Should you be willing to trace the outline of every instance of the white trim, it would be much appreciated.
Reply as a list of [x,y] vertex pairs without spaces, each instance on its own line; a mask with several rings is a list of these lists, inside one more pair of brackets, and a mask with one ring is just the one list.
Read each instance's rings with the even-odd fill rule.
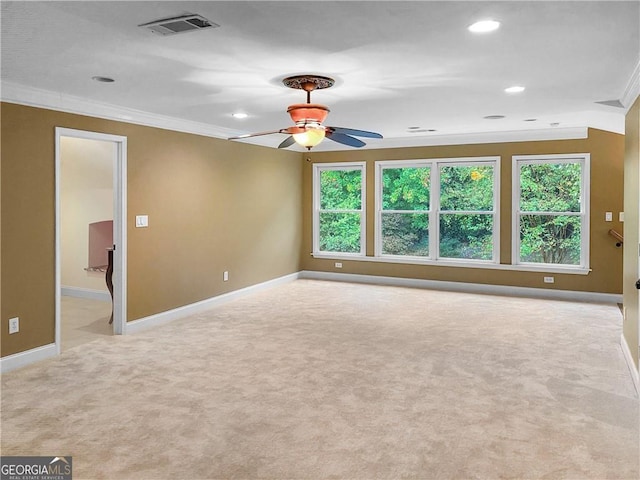
[[209,124],[202,123],[156,114],[121,106],[89,100],[84,98],[16,84],[2,80],[1,87],[1,98],[3,102],[18,104],[89,116],[122,122],[148,126],[211,137],[224,139],[238,134],[236,130],[226,129]]
[[456,282],[395,277],[313,271],[300,271],[300,279],[312,279],[395,286],[474,293],[508,296],[514,296],[576,301],[596,303],[622,303],[622,295],[593,292],[559,290],[539,288]]
[[[613,115],[608,112],[586,112],[587,117],[584,121],[585,126],[541,128],[522,130],[490,131],[460,132],[443,134],[413,135],[409,137],[398,137],[379,139],[368,139],[366,145],[360,148],[360,150],[433,146],[503,143],[561,140],[584,139],[588,138],[588,128],[595,128],[616,133],[624,133],[624,118],[619,115]],[[345,148],[336,142],[323,142],[313,149],[317,152],[323,152],[345,150]],[[273,148],[273,144],[265,137],[252,137],[250,143],[257,144]]]
[[[160,128],[210,137],[225,139],[239,134],[238,130],[151,113],[122,106],[89,100],[85,98],[18,84],[4,80],[0,84],[0,98],[3,102],[12,103],[101,118],[117,121]],[[579,139],[588,138],[589,125],[581,127],[544,128],[521,130],[454,133],[439,135],[387,138],[382,140],[372,139],[361,149],[401,148],[415,146],[455,145]],[[252,137],[241,142],[265,146],[271,148],[275,147],[267,137]],[[317,147],[315,151],[326,151],[346,149],[335,142],[324,142]],[[619,128],[602,126],[600,128],[620,133]]]
[[515,271],[528,272],[551,273],[578,275],[587,275],[593,270],[579,267],[568,267],[560,265],[546,264],[521,264],[517,265],[507,264],[498,264],[491,261],[475,260],[458,260],[454,259],[436,260],[422,259],[418,257],[413,257],[395,256],[387,255],[383,257],[367,256],[350,256],[325,252],[320,254],[309,253],[313,258],[329,260],[347,260],[380,263],[386,263],[429,266],[438,267],[452,267]]
[[636,390],[636,394],[640,394],[640,374],[636,366],[624,334],[621,334],[620,344],[624,358],[629,370],[634,386]]
[[[312,179],[312,238],[313,252],[318,254],[327,253],[333,254],[343,257],[353,258],[362,257],[366,255],[366,181],[366,162],[362,161],[360,162],[320,163],[313,164]],[[358,171],[359,169],[361,176],[361,205],[359,213],[360,215],[360,251],[356,253],[326,252],[320,251],[319,232],[320,202],[320,175],[322,171]],[[348,213],[355,213],[355,210],[349,210]]]
[[640,94],[640,62],[638,62],[631,76],[620,100],[622,104],[625,108],[625,115],[629,111]]
[[114,240],[117,248],[114,254],[114,269],[113,278],[114,282],[113,333],[119,335],[125,333],[126,318],[127,292],[127,277],[126,273],[127,255],[127,138],[123,136],[59,127],[55,127],[55,281],[55,342],[57,353],[61,354],[61,332],[62,328],[61,313],[61,227],[60,223],[61,217],[60,189],[61,175],[61,154],[60,149],[61,137],[68,137],[111,142],[115,144],[113,161],[114,165]]
[[[382,251],[383,247],[382,242],[382,215],[386,210],[383,211],[383,170],[389,168],[399,169],[404,168],[429,168],[429,176],[431,186],[435,183],[433,178],[434,174],[434,159],[412,159],[410,160],[383,160],[375,161],[375,186],[374,207],[375,211],[374,228],[374,256],[383,260],[392,255],[385,255]],[[433,231],[431,224],[434,213],[433,202],[433,188],[430,187],[429,206],[429,210],[418,210],[410,213],[429,215],[428,230]],[[433,239],[434,235],[429,235],[429,257],[424,257],[425,260],[430,259],[433,251]],[[407,258],[402,256],[398,256],[395,258]],[[415,256],[410,258],[421,258]]]
[[[374,257],[379,261],[385,262],[388,258],[391,263],[439,264],[448,263],[455,266],[461,262],[468,263],[468,267],[490,264],[500,264],[500,156],[429,158],[419,159],[393,160],[380,160],[375,162],[375,198]],[[415,212],[429,215],[429,257],[391,255],[382,253],[382,216],[383,212],[382,205],[383,184],[382,179],[383,170],[389,168],[429,168],[430,176],[430,186],[429,210]],[[459,259],[440,257],[440,215],[452,213],[457,214],[480,214],[491,215],[493,219],[493,233],[492,237],[493,255],[491,261]],[[479,166],[490,166],[493,170],[493,211],[445,211],[441,209],[440,200],[441,196],[440,179],[440,171],[442,167],[453,166],[472,167]],[[314,250],[315,255],[329,252],[318,252]]]
[[[520,201],[521,197],[520,182],[521,168],[523,164],[544,164],[573,163],[579,162],[581,166],[580,212],[571,212],[567,214],[578,216],[580,220],[581,238],[580,265],[576,266],[564,265],[564,268],[575,270],[590,271],[590,217],[591,213],[590,206],[590,153],[577,153],[575,154],[514,155],[512,159],[512,227],[511,231],[512,253],[511,263],[515,266],[521,267],[531,266],[533,263],[522,262],[520,258],[520,220],[521,216]],[[544,268],[554,268],[549,264],[539,264]]]
[[[421,136],[387,138],[377,141],[370,141],[361,149],[401,148],[413,146],[434,146],[497,143],[506,143],[539,141],[581,139],[587,139],[589,126],[579,127],[542,128],[523,130],[492,131],[480,132],[466,132],[446,134],[432,134]],[[326,148],[323,141],[321,152]],[[329,145],[336,142],[325,142]]]
[[111,301],[110,293],[106,290],[100,290],[83,288],[63,285],[61,288],[61,295],[71,297],[89,299],[103,301]]
[[[126,333],[133,333],[156,326],[203,311],[247,295],[255,293],[272,287],[290,282],[300,278],[300,272],[291,274],[205,300],[130,322],[126,329]],[[46,345],[0,358],[0,373],[5,373],[15,369],[24,367],[40,361],[55,357],[60,355],[59,346],[54,343]]]
[[38,347],[1,358],[0,359],[0,373],[6,373],[13,370],[27,366],[34,363],[54,357],[58,355],[56,344],[50,344]]
[[293,281],[300,278],[300,272],[291,274],[280,277],[214,297],[170,310],[149,316],[129,322],[126,327],[127,334],[134,333],[174,321],[200,312],[205,311],[238,298]]
[[127,172],[128,159],[127,154],[128,148],[127,137],[120,137],[116,144],[116,149],[114,161],[114,237],[116,241],[116,248],[113,253],[113,286],[114,290],[113,301],[113,333],[117,335],[125,334],[127,319],[127,277],[128,253],[127,204],[128,184]]

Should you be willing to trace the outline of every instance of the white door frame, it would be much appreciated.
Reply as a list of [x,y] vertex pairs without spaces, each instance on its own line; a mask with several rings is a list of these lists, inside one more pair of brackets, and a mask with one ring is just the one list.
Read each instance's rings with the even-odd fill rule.
[[61,137],[68,137],[111,142],[115,144],[114,153],[114,241],[115,242],[113,283],[114,289],[114,309],[113,332],[117,335],[126,334],[127,274],[127,226],[126,222],[127,204],[127,137],[87,131],[56,127],[55,132],[55,342],[57,354],[61,354],[61,207],[60,200],[61,160],[60,143]]

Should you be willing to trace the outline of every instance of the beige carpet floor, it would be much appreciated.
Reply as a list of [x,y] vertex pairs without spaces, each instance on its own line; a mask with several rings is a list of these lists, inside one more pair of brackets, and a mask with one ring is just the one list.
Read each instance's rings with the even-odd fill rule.
[[621,314],[617,306],[467,294],[392,287],[300,280],[229,302],[204,313],[134,335],[106,337],[67,350],[61,356],[2,376],[2,455],[73,455],[74,479],[564,479],[638,479],[639,403],[620,349]]
[[62,351],[108,336],[113,335],[113,329],[109,322],[111,311],[111,302],[67,296],[61,296],[61,303],[62,333],[61,337],[62,343]]

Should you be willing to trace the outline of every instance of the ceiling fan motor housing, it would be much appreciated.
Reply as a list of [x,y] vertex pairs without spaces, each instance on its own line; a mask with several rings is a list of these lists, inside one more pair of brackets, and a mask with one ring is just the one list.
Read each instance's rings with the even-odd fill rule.
[[330,110],[326,106],[319,104],[303,103],[305,104],[294,104],[289,106],[287,110],[291,117],[291,118],[296,125],[317,124],[321,124],[326,118]]

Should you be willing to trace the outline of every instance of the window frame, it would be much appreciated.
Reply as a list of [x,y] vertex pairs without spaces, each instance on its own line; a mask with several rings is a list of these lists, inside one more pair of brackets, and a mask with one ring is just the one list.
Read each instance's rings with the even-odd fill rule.
[[[312,255],[320,257],[325,256],[329,256],[339,258],[345,258],[364,257],[366,254],[366,162],[361,162],[319,163],[313,163],[313,181],[312,222],[313,238]],[[320,210],[321,189],[320,180],[322,171],[352,171],[359,170],[361,175],[361,202],[359,210]],[[320,250],[320,213],[359,213],[360,217],[360,252],[339,252]]]
[[431,218],[433,214],[433,195],[430,187],[429,209],[412,211],[414,213],[421,213],[429,215],[429,256],[412,256],[388,254],[382,254],[383,245],[382,236],[382,216],[384,212],[392,212],[409,213],[408,211],[382,210],[383,200],[383,176],[382,174],[384,169],[416,168],[430,168],[430,183],[433,183],[433,167],[429,162],[422,160],[412,160],[396,161],[384,160],[375,162],[375,204],[374,241],[374,256],[378,258],[391,258],[418,261],[430,260],[433,250],[431,230]]
[[[500,263],[500,156],[484,156],[482,157],[469,157],[405,160],[383,160],[375,162],[375,227],[374,258],[383,261],[392,261],[405,263],[438,264],[469,266],[495,265]],[[429,217],[429,256],[383,254],[382,249],[382,214],[390,210],[382,210],[383,184],[383,169],[388,169],[410,168],[430,168],[430,193],[429,210],[420,210],[415,213],[427,213]],[[440,168],[444,166],[481,166],[493,166],[493,209],[489,211],[442,211],[440,207]],[[470,213],[474,214],[479,213],[493,216],[493,251],[491,260],[440,257],[440,215],[446,212],[456,214]]]
[[[529,269],[537,269],[548,271],[552,269],[556,271],[577,271],[581,272],[590,270],[590,153],[585,153],[572,154],[519,155],[512,156],[512,227],[511,231],[512,247],[512,265]],[[580,265],[533,262],[525,262],[521,260],[520,255],[521,240],[520,235],[520,220],[522,215],[532,213],[538,215],[551,215],[555,216],[566,215],[580,217]],[[522,211],[520,207],[521,197],[521,167],[525,165],[546,164],[567,164],[570,163],[581,163],[580,208],[580,212],[534,212]]]

